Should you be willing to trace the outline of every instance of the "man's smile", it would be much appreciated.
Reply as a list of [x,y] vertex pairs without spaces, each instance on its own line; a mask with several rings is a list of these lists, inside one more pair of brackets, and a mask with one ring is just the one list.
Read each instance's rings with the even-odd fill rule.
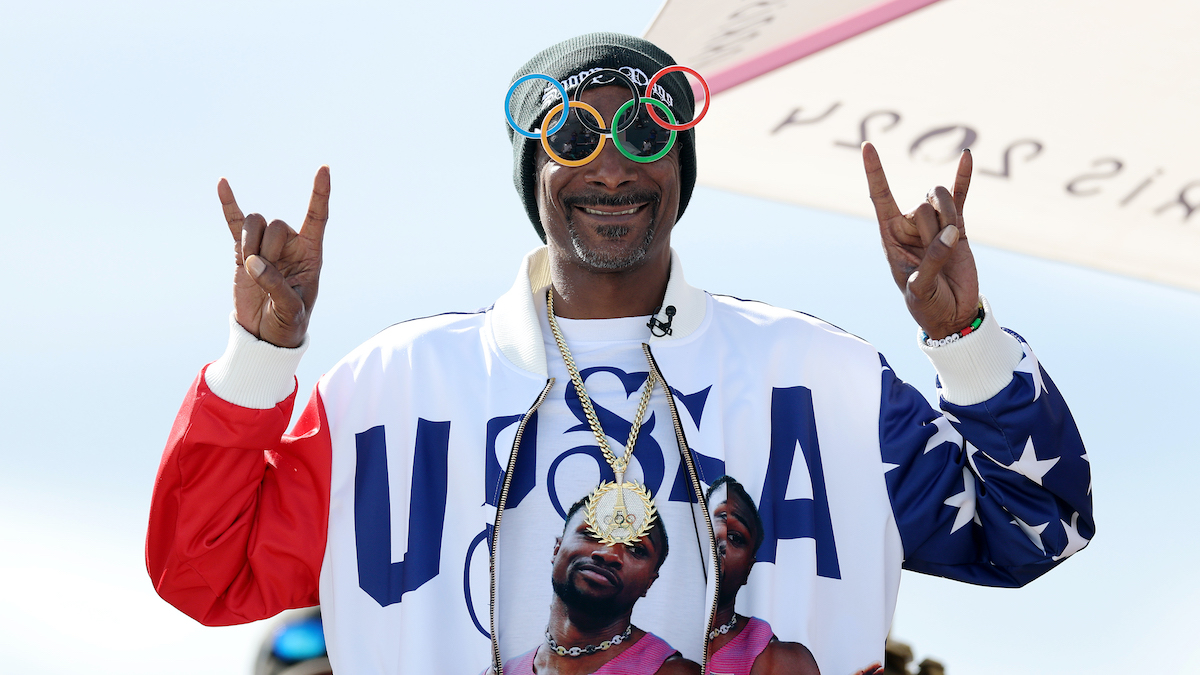
[[659,195],[651,190],[636,190],[620,194],[608,194],[592,191],[562,197],[562,202],[569,220],[592,218],[606,225],[630,224],[644,214],[648,214],[653,221],[654,209],[659,200]]
[[606,217],[630,215],[638,212],[645,204],[622,210],[610,210],[588,207],[576,207],[587,213],[593,215]]
[[563,197],[566,218],[573,242],[578,247],[588,248],[583,243],[584,232],[589,232],[594,237],[612,242],[623,240],[633,232],[638,231],[638,240],[645,240],[647,235],[653,236],[659,195],[651,190],[640,189],[617,194],[589,191]]
[[631,231],[645,227],[653,227],[654,213],[652,203],[644,202],[632,206],[625,204],[618,206],[596,205],[576,205],[570,208],[568,220],[573,232],[578,228],[590,230],[603,239],[615,240],[625,238]]

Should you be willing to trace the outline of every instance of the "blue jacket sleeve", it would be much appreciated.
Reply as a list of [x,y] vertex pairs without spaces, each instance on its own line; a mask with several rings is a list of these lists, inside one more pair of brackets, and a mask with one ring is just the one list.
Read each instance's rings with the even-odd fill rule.
[[1025,341],[1014,333],[1025,352],[1011,382],[988,401],[964,407],[941,400],[942,412],[936,412],[916,389],[899,380],[882,357],[882,395],[879,433],[886,483],[904,550],[904,568],[982,585],[1014,587],[1025,585],[1085,546],[1094,534],[1088,456],[1067,405]]

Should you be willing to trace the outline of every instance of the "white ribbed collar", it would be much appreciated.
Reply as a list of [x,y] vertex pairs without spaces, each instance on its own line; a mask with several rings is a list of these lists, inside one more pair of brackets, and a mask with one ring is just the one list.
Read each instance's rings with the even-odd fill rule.
[[[513,286],[497,300],[492,310],[493,335],[502,354],[517,367],[544,378],[548,376],[547,362],[537,308],[545,305],[535,302],[534,290],[544,288],[551,283],[549,265],[548,247],[542,246],[526,255]],[[669,335],[651,337],[650,343],[680,339],[688,336],[703,323],[707,306],[706,293],[686,283],[678,254],[672,248],[670,273],[663,306],[656,318],[665,323],[668,319],[667,308],[674,307],[675,311]]]

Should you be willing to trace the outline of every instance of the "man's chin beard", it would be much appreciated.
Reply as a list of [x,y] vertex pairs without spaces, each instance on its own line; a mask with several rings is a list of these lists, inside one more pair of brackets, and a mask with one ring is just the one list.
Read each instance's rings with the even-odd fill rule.
[[564,583],[552,582],[554,592],[573,613],[579,613],[598,623],[607,623],[625,614],[630,608],[620,606],[615,597],[607,598],[596,598],[588,596],[582,593],[569,581]]
[[[612,271],[629,269],[638,265],[646,259],[656,233],[656,213],[652,213],[652,219],[641,242],[635,248],[617,253],[610,253],[589,248],[580,235],[573,218],[567,217],[567,227],[574,250],[579,259],[594,269]],[[628,234],[630,228],[623,226],[610,226],[598,230],[599,234],[606,239],[618,239]]]

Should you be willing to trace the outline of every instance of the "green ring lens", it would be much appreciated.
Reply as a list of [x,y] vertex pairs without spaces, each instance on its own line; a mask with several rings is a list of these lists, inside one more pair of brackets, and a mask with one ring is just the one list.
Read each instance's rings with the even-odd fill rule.
[[[634,154],[625,148],[623,142],[614,135],[613,141],[616,147],[621,154],[632,161],[640,163],[651,163],[665,156],[673,147],[677,134],[675,130],[670,130],[668,139],[662,150],[652,155],[642,156]],[[632,106],[643,104],[650,104],[657,107],[666,114],[667,118],[671,124],[676,124],[676,119],[668,106],[657,99],[642,97],[638,100],[629,100],[616,111],[612,123],[615,128],[623,113]]]

